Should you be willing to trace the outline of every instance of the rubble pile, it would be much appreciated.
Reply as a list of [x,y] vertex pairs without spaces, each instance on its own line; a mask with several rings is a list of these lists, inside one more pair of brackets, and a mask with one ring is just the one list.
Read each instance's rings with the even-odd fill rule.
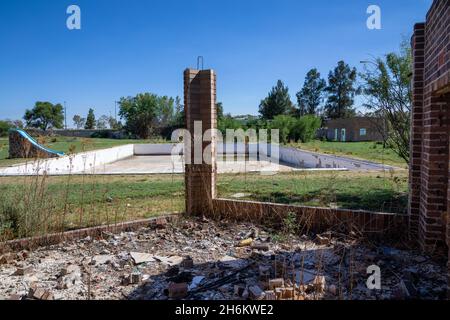
[[[155,227],[117,234],[103,233],[101,239],[87,238],[35,250],[0,255],[0,299],[70,300],[83,299],[192,299],[277,300],[348,299],[444,299],[446,294],[446,269],[445,260],[433,259],[411,251],[370,243],[354,237],[331,233],[298,236],[282,234],[251,224],[240,224],[181,218],[171,223],[162,218]],[[368,289],[367,282],[369,278],[368,266],[378,266],[381,273],[381,289]]]

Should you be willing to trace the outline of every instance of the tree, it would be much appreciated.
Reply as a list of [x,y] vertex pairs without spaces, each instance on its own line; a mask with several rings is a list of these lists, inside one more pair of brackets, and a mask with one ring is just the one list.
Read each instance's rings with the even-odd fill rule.
[[337,67],[329,73],[328,80],[328,84],[326,91],[328,94],[328,99],[325,108],[325,112],[326,116],[332,119],[350,117],[354,115],[355,111],[353,107],[354,103],[354,99],[357,94],[359,94],[360,89],[354,86],[357,78],[357,72],[356,68],[352,68],[343,61],[339,61]]
[[167,97],[159,97],[158,95],[149,93],[141,93],[134,97],[122,98],[119,103],[120,107],[119,115],[127,122],[125,126],[127,130],[143,139],[147,139],[151,136],[158,118],[158,112],[163,109],[162,105],[167,103]]
[[4,121],[0,120],[0,137],[6,136],[7,135],[9,130],[13,127],[9,121]]
[[115,117],[110,116],[109,118],[108,116],[108,122],[110,129],[117,130],[121,130],[122,128],[122,127],[121,123],[117,121]]
[[223,103],[221,102],[217,102],[216,105],[217,120],[220,121],[224,116],[224,112]]
[[270,91],[268,95],[265,99],[261,101],[259,108],[259,112],[263,118],[267,120],[271,120],[278,115],[288,114],[293,109],[293,105],[290,99],[288,87],[280,80],[278,80],[277,85]]
[[109,117],[105,115],[103,115],[97,120],[96,125],[97,129],[102,130],[104,130],[108,128],[109,122]]
[[364,72],[361,76],[364,82],[363,89],[366,99],[364,106],[376,116],[383,119],[381,127],[379,129],[385,138],[385,142],[391,149],[408,163],[410,154],[410,119],[412,100],[412,95],[410,83],[410,79],[412,62],[411,48],[407,41],[402,41],[400,53],[389,53],[385,57],[369,62],[370,67],[366,67]]
[[27,127],[39,128],[45,131],[50,128],[62,128],[64,119],[63,106],[60,104],[53,105],[52,103],[48,102],[36,102],[32,110],[27,109],[23,118],[26,122]]
[[181,100],[179,96],[178,95],[175,99],[175,109],[173,122],[173,126],[176,127],[184,127],[185,123],[185,118],[184,105],[182,105]]
[[318,70],[314,68],[307,73],[303,87],[296,95],[297,97],[298,105],[297,116],[314,115],[318,113],[320,104],[323,102],[324,96],[324,91],[326,87],[326,81],[322,79]]
[[163,96],[158,98],[158,102],[156,110],[154,127],[165,128],[169,126],[173,124],[174,119],[174,107],[175,101],[172,97]]
[[95,113],[94,115],[94,111],[91,107],[88,112],[88,113],[85,124],[85,128],[86,130],[90,130],[95,129],[96,122]]
[[293,138],[292,134],[294,128],[296,124],[296,120],[294,117],[286,115],[277,115],[273,120],[271,124],[271,129],[278,129],[280,134],[280,142],[283,143],[288,143],[290,139],[292,139]]
[[296,139],[302,141],[300,142],[306,143],[312,140],[316,137],[318,129],[320,129],[322,123],[321,118],[313,115],[307,115],[298,119],[295,130]]
[[75,115],[73,118],[74,125],[75,125],[77,129],[81,129],[85,126],[86,120],[87,119],[83,118],[79,115]]

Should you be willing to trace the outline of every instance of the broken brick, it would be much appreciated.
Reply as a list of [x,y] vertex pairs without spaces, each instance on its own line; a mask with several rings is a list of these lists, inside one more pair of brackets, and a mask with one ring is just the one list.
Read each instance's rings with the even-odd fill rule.
[[169,298],[176,299],[181,299],[186,297],[188,293],[188,284],[186,283],[170,283],[168,289],[168,294]]
[[280,278],[276,279],[273,279],[269,280],[269,289],[271,290],[275,290],[273,289],[284,287],[284,279]]

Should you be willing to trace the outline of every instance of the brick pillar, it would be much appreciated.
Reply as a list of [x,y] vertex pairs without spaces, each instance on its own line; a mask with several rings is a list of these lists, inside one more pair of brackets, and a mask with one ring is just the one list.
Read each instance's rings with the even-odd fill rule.
[[[216,111],[216,76],[213,70],[201,70],[185,69],[184,76],[185,108],[186,122],[186,127],[190,134],[190,141],[185,140],[185,156],[186,162],[185,166],[186,212],[189,215],[210,215],[212,212],[212,199],[216,197],[216,173],[217,175],[215,156],[215,139],[208,139],[208,137],[204,137],[205,132],[217,128]],[[195,132],[195,126],[199,127],[201,123],[201,131]],[[204,153],[208,157],[201,157]],[[210,155],[211,159],[207,159]]]
[[413,67],[413,76],[412,80],[413,86],[413,100],[411,116],[411,134],[409,180],[410,191],[409,208],[409,213],[410,217],[409,221],[411,234],[412,238],[417,239],[419,222],[421,183],[421,170],[422,148],[423,120],[423,102],[424,80],[424,60],[425,38],[425,23],[420,23],[415,25],[412,41]]
[[447,214],[446,218],[447,226],[447,234],[446,238],[448,249],[448,260],[447,264],[448,268],[448,276],[447,289],[448,287],[447,294],[449,301],[450,299],[450,94],[448,95],[447,96],[447,104],[449,132],[448,134],[449,136],[449,151],[448,170],[447,201]]
[[432,96],[431,92],[425,92],[423,125],[424,124],[422,165],[421,180],[422,187],[421,194],[419,229],[419,239],[423,247],[426,251],[433,250],[437,244],[443,244],[445,237],[445,227],[443,223],[447,208],[448,162],[448,152],[449,145],[448,136],[447,113],[445,100],[441,97]]

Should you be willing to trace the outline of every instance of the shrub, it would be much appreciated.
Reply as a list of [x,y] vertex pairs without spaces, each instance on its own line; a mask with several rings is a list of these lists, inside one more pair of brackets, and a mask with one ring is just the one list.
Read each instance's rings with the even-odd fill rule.
[[3,137],[8,135],[8,131],[13,127],[11,123],[6,121],[0,121],[0,137]]
[[294,117],[285,115],[280,115],[275,117],[271,124],[271,129],[278,129],[280,134],[280,142],[283,143],[288,143],[290,139],[295,139],[294,132],[294,130],[296,126],[296,120]]
[[296,130],[295,134],[297,139],[304,143],[308,142],[312,140],[316,137],[317,131],[321,126],[321,119],[318,117],[311,115],[307,115],[298,119],[296,125]]

